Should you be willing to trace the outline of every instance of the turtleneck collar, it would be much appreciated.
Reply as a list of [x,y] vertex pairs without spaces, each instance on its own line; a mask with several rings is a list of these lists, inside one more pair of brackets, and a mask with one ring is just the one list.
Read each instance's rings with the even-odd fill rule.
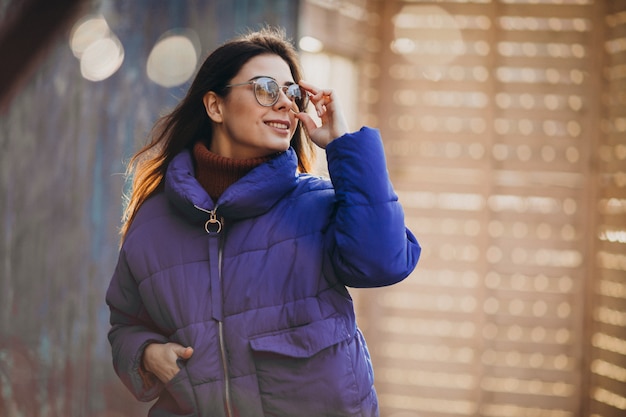
[[175,156],[168,166],[165,177],[164,192],[173,205],[192,221],[205,221],[208,217],[207,210],[218,209],[219,215],[232,220],[258,216],[266,212],[297,185],[299,179],[297,170],[298,166],[298,160],[295,151],[291,148],[258,166],[227,188],[217,200],[212,199],[198,181],[195,174],[196,169],[193,157],[192,150],[186,150]]
[[195,177],[215,202],[227,188],[246,175],[250,171],[263,163],[273,158],[270,156],[239,160],[223,157],[214,153],[209,150],[203,141],[198,141],[193,148],[193,155],[195,167]]

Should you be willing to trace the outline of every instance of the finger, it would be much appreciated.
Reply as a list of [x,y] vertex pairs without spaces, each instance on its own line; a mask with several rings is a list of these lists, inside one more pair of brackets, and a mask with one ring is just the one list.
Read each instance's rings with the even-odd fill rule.
[[316,103],[314,107],[315,107],[318,117],[322,118],[324,115],[326,111],[326,107],[323,103],[319,102],[317,103]]
[[183,359],[189,359],[193,354],[193,348],[189,347],[185,347],[187,348],[184,348],[183,353],[179,356]]
[[334,101],[332,97],[332,90],[324,90],[319,93],[320,96],[319,101],[315,102],[315,106],[318,111],[318,115],[321,117],[329,111],[333,109]]
[[190,347],[186,347],[179,345],[177,345],[172,349],[176,356],[183,359],[188,359],[193,353],[193,349]]
[[297,83],[306,91],[312,94],[313,95],[317,94],[320,90],[321,89],[308,82],[303,80]]
[[309,115],[304,112],[301,112],[296,114],[296,118],[300,120],[302,122],[303,126],[308,133],[309,131],[309,134],[313,131],[318,127],[315,122]]
[[303,88],[310,94],[309,99],[313,102],[324,101],[324,105],[328,103],[333,99],[331,97],[333,93],[333,89],[323,89],[315,86],[311,84],[306,81],[301,80],[298,84]]
[[325,90],[321,90],[319,91],[315,94],[310,96],[310,100],[313,102],[320,103],[325,105],[331,103],[333,100],[332,93],[333,95],[333,90],[329,89]]

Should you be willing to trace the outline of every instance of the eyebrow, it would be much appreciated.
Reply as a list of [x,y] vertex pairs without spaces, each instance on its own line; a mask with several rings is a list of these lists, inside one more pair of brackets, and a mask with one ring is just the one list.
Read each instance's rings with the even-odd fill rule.
[[[250,82],[256,80],[260,78],[268,78],[278,83],[278,81],[274,78],[270,76],[264,75],[259,75],[253,77],[248,80]],[[290,86],[298,83],[295,82],[293,81],[286,81],[283,85],[288,86]]]

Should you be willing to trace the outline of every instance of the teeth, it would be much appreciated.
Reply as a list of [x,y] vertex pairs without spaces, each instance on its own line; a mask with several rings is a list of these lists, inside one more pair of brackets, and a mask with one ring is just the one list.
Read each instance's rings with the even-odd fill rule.
[[288,125],[284,123],[272,122],[267,122],[266,124],[272,127],[274,127],[280,129],[287,129],[288,127]]

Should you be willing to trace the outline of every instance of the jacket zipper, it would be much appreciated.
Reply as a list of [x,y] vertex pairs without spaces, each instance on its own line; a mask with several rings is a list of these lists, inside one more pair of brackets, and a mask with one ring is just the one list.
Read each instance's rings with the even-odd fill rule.
[[[224,238],[222,234],[223,222],[222,216],[218,220],[217,213],[218,205],[212,210],[206,210],[198,206],[194,206],[199,210],[209,214],[209,218],[206,222],[204,226],[205,231],[210,235],[217,237],[218,241],[216,242],[217,246],[217,289],[211,284],[211,288],[213,303],[213,316],[216,320],[218,324],[218,332],[220,352],[224,376],[225,392],[225,409],[227,417],[234,417],[231,393],[229,370],[227,358],[223,321],[222,292],[222,274],[223,252],[223,244]],[[216,309],[216,303],[219,303],[219,309]]]

